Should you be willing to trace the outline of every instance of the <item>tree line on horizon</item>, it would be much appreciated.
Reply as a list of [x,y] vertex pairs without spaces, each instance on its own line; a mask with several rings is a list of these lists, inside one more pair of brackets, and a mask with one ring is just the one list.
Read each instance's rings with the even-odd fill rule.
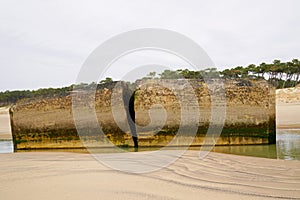
[[[293,59],[292,61],[286,62],[282,62],[279,60],[275,60],[271,63],[262,63],[258,65],[251,64],[245,67],[239,66],[229,69],[218,71],[217,68],[208,68],[203,70],[195,71],[190,70],[186,69],[170,70],[166,70],[159,74],[155,72],[151,72],[145,77],[142,79],[177,79],[181,78],[192,79],[197,79],[212,78],[221,77],[225,79],[261,79],[267,80],[269,82],[277,88],[284,88],[293,87],[300,83],[300,61],[297,59]],[[21,90],[0,92],[0,106],[4,106],[9,105],[16,103],[19,99],[33,98],[37,98],[60,97],[69,95],[72,90],[74,85],[60,88],[49,88],[34,90]],[[105,79],[100,81],[97,85],[108,84],[114,81],[108,77]],[[81,86],[84,87],[89,87],[90,85],[94,85],[97,83],[82,83]],[[132,87],[133,83],[130,83]]]
[[275,60],[271,63],[262,63],[258,65],[251,64],[245,67],[239,66],[230,69],[226,69],[222,71],[218,71],[217,68],[207,68],[203,70],[195,71],[184,69],[185,70],[179,69],[174,71],[170,70],[166,70],[161,73],[157,75],[156,72],[151,72],[144,78],[149,79],[155,78],[170,79],[184,78],[189,79],[197,79],[212,78],[221,77],[225,79],[235,79],[239,78],[252,79],[263,79],[268,81],[278,89],[281,88],[293,87],[300,83],[300,62],[298,59],[294,59],[289,62],[282,62],[279,60]]

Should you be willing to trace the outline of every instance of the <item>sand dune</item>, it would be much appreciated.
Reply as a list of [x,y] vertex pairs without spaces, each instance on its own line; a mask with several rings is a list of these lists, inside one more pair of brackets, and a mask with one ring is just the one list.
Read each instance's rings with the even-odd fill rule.
[[0,107],[0,140],[5,140],[12,139],[11,131],[10,127],[10,123],[9,114],[8,108],[4,107]]
[[278,102],[277,105],[277,111],[276,109],[277,115],[276,114],[277,119],[277,128],[284,129],[300,129],[300,102],[290,103],[286,103]]
[[287,161],[211,153],[203,160],[198,160],[198,151],[188,151],[184,156],[168,167],[155,172],[143,174],[134,174],[118,172],[104,166],[98,162],[89,154],[59,153],[26,153],[4,154],[0,155],[0,199],[78,199],[275,199],[279,198],[286,199],[300,199],[300,161]]
[[293,88],[280,89],[276,91],[276,102],[277,106],[276,110],[277,124],[277,128],[292,129],[296,129],[294,128],[300,129],[300,86]]

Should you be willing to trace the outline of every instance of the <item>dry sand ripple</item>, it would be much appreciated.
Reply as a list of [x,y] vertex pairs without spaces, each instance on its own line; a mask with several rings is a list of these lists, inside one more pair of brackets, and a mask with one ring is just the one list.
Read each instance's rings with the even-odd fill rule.
[[151,173],[141,174],[134,174],[119,172],[106,167],[93,159],[90,154],[60,153],[26,153],[0,154],[0,199],[113,199],[300,199],[300,161],[289,161],[211,153],[204,160],[198,160],[198,151],[188,151],[184,156],[168,167]]
[[[245,157],[219,154],[210,154],[205,160],[198,160],[194,152],[188,152],[180,161],[169,167],[168,172],[160,172],[157,174],[159,178],[165,181],[196,188],[204,188],[211,190],[240,194],[255,197],[261,197],[297,199],[300,198],[300,163],[296,161],[290,162],[260,158]],[[166,175],[171,171],[173,176]]]

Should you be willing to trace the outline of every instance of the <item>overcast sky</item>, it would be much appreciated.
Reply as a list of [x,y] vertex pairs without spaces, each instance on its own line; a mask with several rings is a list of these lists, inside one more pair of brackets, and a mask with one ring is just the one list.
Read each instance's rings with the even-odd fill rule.
[[[219,69],[241,65],[256,64],[263,62],[270,62],[275,59],[285,61],[300,57],[300,1],[283,0],[279,1],[273,0],[266,1],[262,0],[241,0],[231,1],[221,0],[217,1],[211,0],[202,1],[196,0],[177,0],[142,0],[70,1],[54,0],[48,1],[28,0],[24,1],[8,0],[0,0],[0,65],[1,69],[0,86],[0,91],[19,89],[34,89],[42,87],[59,87],[74,83],[81,66],[90,53],[103,42],[113,36],[123,32],[141,28],[160,28],[172,30],[185,35],[198,43],[207,53]],[[132,56],[127,57],[127,64],[120,62],[115,69],[109,72],[111,77],[116,78],[121,74],[126,72],[126,66],[134,59],[145,60],[150,58],[144,58],[140,55]]]

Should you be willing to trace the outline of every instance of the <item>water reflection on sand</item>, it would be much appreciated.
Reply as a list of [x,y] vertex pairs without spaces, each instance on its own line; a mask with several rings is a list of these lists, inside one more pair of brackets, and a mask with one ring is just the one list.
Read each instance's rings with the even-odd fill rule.
[[277,158],[287,160],[300,160],[300,130],[278,130],[277,133],[277,140],[276,144],[277,150]]
[[[300,160],[300,130],[298,129],[290,130],[292,129],[277,129],[277,140],[276,145],[252,145],[230,146],[217,146],[213,148],[212,152],[226,153],[230,154],[251,156],[277,159],[292,160]],[[0,141],[0,153],[13,153],[13,145],[12,141]],[[79,153],[88,153],[87,149],[54,149],[56,150],[50,149],[52,150],[29,150],[32,151],[59,151]],[[93,149],[93,152],[106,153],[113,153],[112,149]],[[146,147],[142,147],[137,151],[150,151],[157,150],[160,148]],[[123,148],[123,150],[128,151],[135,151],[135,148]],[[200,150],[200,147],[190,147],[189,150]],[[174,147],[173,149],[179,149]]]

